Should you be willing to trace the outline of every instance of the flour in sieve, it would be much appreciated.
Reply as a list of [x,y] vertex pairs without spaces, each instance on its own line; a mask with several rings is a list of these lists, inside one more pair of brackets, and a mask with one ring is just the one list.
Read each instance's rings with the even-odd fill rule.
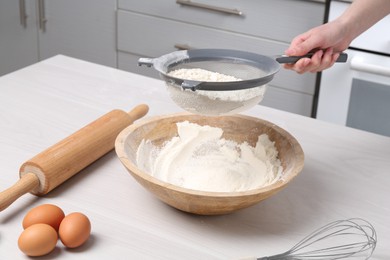
[[210,71],[198,68],[186,69],[183,68],[181,69],[174,70],[169,72],[168,75],[179,78],[183,79],[200,81],[209,82],[221,82],[238,81],[242,81],[242,79],[237,78],[233,76],[226,75],[221,73],[215,72]]
[[[229,82],[242,81],[242,79],[237,78],[233,76],[227,75],[198,68],[186,69],[185,68],[174,70],[169,72],[168,75],[174,77],[187,80],[191,80],[207,82]],[[207,97],[212,100],[221,100],[226,101],[241,102],[253,99],[264,95],[265,88],[257,87],[245,89],[240,90],[220,91],[215,91],[197,90],[195,94]],[[182,90],[185,91],[189,91],[194,92],[191,90]],[[180,95],[180,93],[177,94]]]
[[205,191],[220,192],[246,191],[270,185],[281,178],[282,167],[279,159],[277,150],[266,134],[260,135],[255,147],[250,146],[247,142],[239,144],[233,141],[222,138],[223,130],[219,128],[208,126],[202,126],[187,121],[177,123],[178,131],[178,135],[165,143],[161,148],[157,147],[147,140],[143,140],[137,150],[137,166],[142,170],[161,180],[172,184],[190,189]]

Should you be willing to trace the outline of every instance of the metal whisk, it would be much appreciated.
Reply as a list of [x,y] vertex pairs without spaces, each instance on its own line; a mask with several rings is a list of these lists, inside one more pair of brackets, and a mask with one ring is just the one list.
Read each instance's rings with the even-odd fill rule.
[[284,253],[272,256],[257,258],[253,258],[259,260],[306,260],[310,259],[321,260],[329,260],[350,258],[359,259],[369,259],[371,256],[375,248],[377,240],[377,235],[372,225],[368,222],[359,218],[354,218],[352,219],[335,221],[324,226],[315,231],[302,240],[292,248]]

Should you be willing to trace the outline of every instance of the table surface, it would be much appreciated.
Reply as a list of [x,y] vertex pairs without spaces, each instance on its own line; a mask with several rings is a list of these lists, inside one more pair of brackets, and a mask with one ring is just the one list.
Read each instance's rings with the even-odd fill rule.
[[[265,107],[259,105],[245,113],[273,122],[290,132],[300,142],[305,154],[305,167],[299,176],[286,188],[272,197],[256,205],[229,215],[215,216],[199,216],[181,212],[161,202],[143,188],[130,176],[112,151],[42,198],[27,193],[0,214],[0,259],[29,259],[17,248],[17,241],[22,229],[22,219],[29,209],[40,204],[51,203],[60,206],[66,214],[77,211],[82,212],[90,218],[92,225],[91,239],[79,248],[71,250],[64,248],[60,241],[52,253],[38,259],[181,259],[238,259],[250,256],[260,257],[284,252],[312,231],[332,221],[357,217],[368,220],[377,230],[378,243],[372,259],[390,259],[390,172],[390,138],[336,125],[305,117]],[[109,111],[119,108],[128,111],[137,104],[146,103],[151,107],[147,117],[182,111],[170,99],[162,81],[59,55],[0,78],[0,163],[2,171],[0,175],[0,190],[4,190],[16,182],[21,164]]]

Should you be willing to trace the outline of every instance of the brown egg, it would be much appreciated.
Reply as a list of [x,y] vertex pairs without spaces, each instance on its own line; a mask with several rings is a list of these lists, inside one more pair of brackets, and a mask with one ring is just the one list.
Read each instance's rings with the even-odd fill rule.
[[47,224],[51,226],[57,231],[58,231],[60,224],[63,219],[65,215],[62,209],[55,205],[49,204],[45,204],[38,206],[30,210],[25,216],[22,224],[24,229],[34,224],[42,223]]
[[88,218],[84,214],[77,212],[68,215],[63,219],[60,225],[59,230],[59,236],[62,242],[66,247],[71,248],[79,247],[87,241],[90,235],[91,229],[91,224]]
[[57,243],[58,237],[57,233],[55,229],[49,225],[45,224],[34,224],[25,229],[21,234],[18,240],[18,246],[21,251],[25,254],[29,256],[40,256],[45,255],[51,252],[55,248]]

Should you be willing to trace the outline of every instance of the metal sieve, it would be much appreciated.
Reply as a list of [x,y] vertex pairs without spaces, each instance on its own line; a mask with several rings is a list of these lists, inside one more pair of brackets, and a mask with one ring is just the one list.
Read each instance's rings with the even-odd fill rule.
[[[280,63],[287,63],[296,62],[300,57],[280,57],[277,59],[259,54],[236,50],[220,49],[194,49],[188,50],[176,51],[157,58],[140,58],[137,65],[145,65],[149,67],[154,67],[165,81],[169,93],[172,100],[183,109],[192,113],[215,116],[239,113],[252,107],[259,103],[263,98],[267,87],[266,84],[271,81],[280,68]],[[194,69],[196,68],[219,73],[241,79],[240,81],[226,81],[222,82],[190,80],[171,76],[167,74],[173,70],[184,69]]]

